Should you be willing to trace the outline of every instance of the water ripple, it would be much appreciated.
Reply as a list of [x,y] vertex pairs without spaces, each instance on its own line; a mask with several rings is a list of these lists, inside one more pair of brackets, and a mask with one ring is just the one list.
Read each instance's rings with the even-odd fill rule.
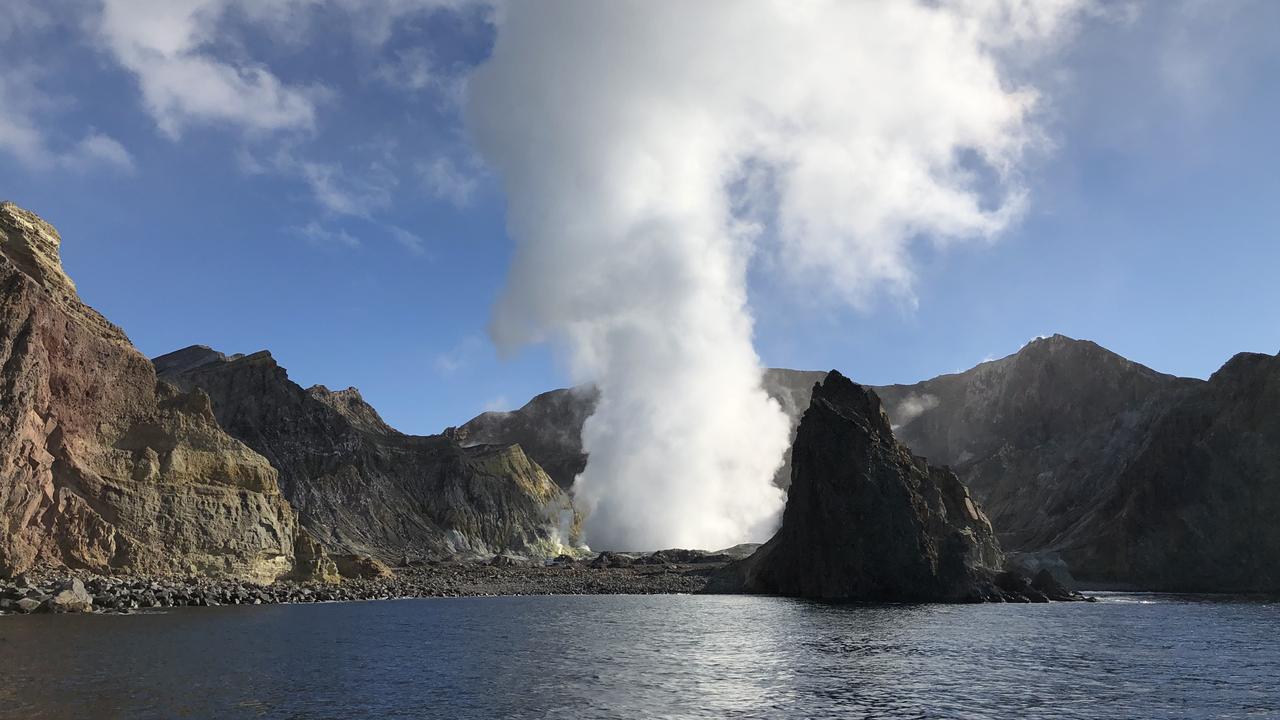
[[263,607],[191,608],[160,615],[0,618],[0,717],[6,718],[686,718],[1172,718],[1280,716],[1280,640],[1274,631],[1280,612],[1275,602],[1226,601],[1201,597],[1113,594],[1094,604],[939,606],[828,605],[773,598],[680,596],[483,598]]

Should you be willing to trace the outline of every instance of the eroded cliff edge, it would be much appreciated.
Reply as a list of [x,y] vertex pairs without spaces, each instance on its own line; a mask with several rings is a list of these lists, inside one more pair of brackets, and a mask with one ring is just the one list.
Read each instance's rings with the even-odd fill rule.
[[220,429],[204,392],[183,392],[157,379],[152,366],[120,329],[82,302],[60,263],[60,234],[40,217],[11,203],[0,204],[0,421],[0,574],[12,575],[42,564],[96,571],[156,574],[194,573],[266,582],[293,572],[296,518],[277,485],[277,474],[266,459]]

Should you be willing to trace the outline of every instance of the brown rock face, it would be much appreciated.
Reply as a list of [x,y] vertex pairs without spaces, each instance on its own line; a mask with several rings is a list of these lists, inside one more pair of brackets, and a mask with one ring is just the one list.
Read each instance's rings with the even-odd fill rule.
[[938,601],[969,601],[998,596],[990,580],[1004,561],[989,521],[954,474],[946,469],[933,468],[896,441],[876,394],[833,371],[813,389],[812,402],[801,421],[793,447],[791,488],[779,533],[750,557],[728,568],[719,589],[740,589],[744,591],[831,600]]
[[208,392],[217,418],[226,430],[268,458],[280,472],[281,485],[304,525],[338,561],[340,555],[365,555],[392,565],[409,558],[469,556],[486,557],[502,552],[555,557],[573,538],[574,511],[567,496],[517,444],[461,446],[449,436],[411,436],[393,430],[353,388],[336,392],[319,385],[306,390],[295,383],[268,352],[229,357],[198,345],[154,359],[161,376],[183,388]]
[[38,564],[61,565],[100,572],[199,573],[268,581],[292,570],[295,518],[276,483],[276,473],[266,460],[220,430],[203,393],[183,393],[157,381],[152,365],[133,347],[123,332],[81,301],[60,266],[58,233],[39,217],[12,204],[0,204],[0,418],[0,574],[15,574]]

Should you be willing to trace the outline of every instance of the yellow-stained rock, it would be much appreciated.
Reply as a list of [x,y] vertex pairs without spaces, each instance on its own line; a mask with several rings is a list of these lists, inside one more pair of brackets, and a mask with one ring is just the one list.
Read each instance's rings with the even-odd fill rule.
[[157,380],[151,363],[133,347],[124,333],[79,299],[74,285],[62,270],[59,255],[61,239],[49,223],[10,203],[0,204],[0,574],[20,573],[39,563],[106,572],[121,571],[162,574],[195,573],[267,582],[293,572],[296,517],[279,490],[276,473],[267,460],[221,430],[202,392],[183,393]]

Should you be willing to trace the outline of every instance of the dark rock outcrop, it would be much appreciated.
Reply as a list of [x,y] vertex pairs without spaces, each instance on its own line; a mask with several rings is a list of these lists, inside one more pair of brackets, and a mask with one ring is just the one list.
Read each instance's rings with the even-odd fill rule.
[[1057,601],[1094,600],[1094,598],[1087,598],[1080,593],[1068,587],[1048,569],[1044,569],[1035,574],[1031,581],[1031,587],[1038,592],[1044,594],[1050,601]]
[[955,475],[948,470],[932,467],[897,442],[876,394],[833,371],[813,391],[812,400],[801,421],[793,449],[792,481],[781,528],[770,541],[747,559],[726,567],[713,588],[831,600],[932,601],[977,601],[1000,598],[989,580],[1002,563],[1002,555],[989,522]]
[[54,228],[34,214],[6,202],[0,205],[0,575],[10,575],[40,565],[90,569],[97,572],[197,573],[269,581],[293,571],[296,518],[277,486],[277,473],[265,459],[221,430],[203,392],[182,392],[158,380],[150,363],[132,345],[123,332],[81,301],[60,263],[60,237]]
[[154,359],[159,375],[177,386],[209,394],[214,414],[227,431],[267,457],[280,474],[281,488],[299,514],[302,523],[332,555],[365,555],[390,564],[403,558],[486,557],[506,552],[542,557],[559,555],[575,530],[575,516],[568,497],[517,444],[462,446],[448,436],[410,436],[391,429],[353,387],[336,393],[318,385],[304,391],[267,351],[231,357],[196,346]]

